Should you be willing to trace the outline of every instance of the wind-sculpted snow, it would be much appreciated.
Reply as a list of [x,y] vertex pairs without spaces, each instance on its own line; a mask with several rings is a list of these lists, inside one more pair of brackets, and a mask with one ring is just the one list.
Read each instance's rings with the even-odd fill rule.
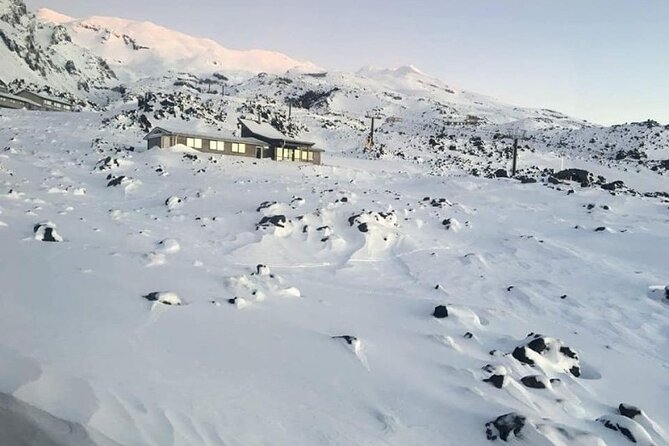
[[[434,176],[403,160],[361,160],[330,153],[324,166],[199,154],[184,148],[143,151],[138,136],[102,126],[99,113],[41,114],[37,130],[33,112],[13,112],[0,115],[0,244],[1,248],[0,390],[39,410],[121,444],[156,445],[486,444],[583,445],[668,444],[665,378],[669,327],[667,198],[607,190],[563,174],[557,184],[463,175],[456,167],[448,176]],[[663,190],[661,176],[651,172],[642,178],[650,190]],[[582,167],[595,184],[605,172],[593,162]],[[61,425],[55,421],[43,425],[48,432]]]

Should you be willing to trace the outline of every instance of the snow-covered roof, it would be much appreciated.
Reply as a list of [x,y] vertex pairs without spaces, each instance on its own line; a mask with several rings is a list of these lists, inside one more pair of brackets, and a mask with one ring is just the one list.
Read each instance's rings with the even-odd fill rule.
[[264,122],[259,122],[247,119],[239,119],[239,122],[247,128],[252,133],[261,137],[273,140],[284,141],[284,142],[298,144],[311,146],[315,143],[306,141],[298,140],[292,138],[284,134],[268,123]]
[[230,142],[237,142],[264,146],[268,143],[255,138],[243,137],[238,137],[223,133],[203,133],[187,130],[185,131],[173,129],[166,129],[162,127],[156,127],[144,137],[145,140],[154,135],[178,135],[182,136],[212,140],[219,140]]
[[27,98],[8,93],[0,91],[0,97],[13,100],[20,101],[20,102],[35,106],[36,107],[41,107],[41,105]]

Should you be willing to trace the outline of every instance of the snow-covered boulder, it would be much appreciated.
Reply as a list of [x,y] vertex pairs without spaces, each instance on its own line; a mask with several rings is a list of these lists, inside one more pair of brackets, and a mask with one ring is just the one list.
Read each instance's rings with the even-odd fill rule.
[[525,426],[526,422],[526,417],[515,412],[511,412],[496,418],[496,419],[486,423],[486,435],[487,439],[493,441],[499,438],[504,441],[508,441],[511,435],[518,437]]
[[182,301],[176,293],[172,292],[152,292],[143,296],[141,296],[150,301],[172,306],[177,306],[182,305]]
[[62,242],[63,238],[56,232],[56,227],[54,223],[50,222],[45,222],[34,225],[33,230],[35,239],[40,241],[47,242]]
[[519,361],[530,366],[537,366],[545,372],[568,372],[578,378],[581,374],[581,367],[578,353],[564,344],[561,340],[532,333],[521,344],[514,349],[512,356]]

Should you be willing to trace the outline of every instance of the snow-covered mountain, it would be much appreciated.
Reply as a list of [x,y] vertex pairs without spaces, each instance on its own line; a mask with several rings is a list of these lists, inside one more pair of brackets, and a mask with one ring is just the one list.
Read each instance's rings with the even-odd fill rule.
[[[237,60],[216,44],[146,24],[106,18],[76,19],[41,10],[42,23],[18,0],[0,0],[0,77],[12,92],[25,85],[78,99],[81,113],[55,113],[0,109],[0,445],[139,446],[350,446],[474,445],[579,446],[669,445],[669,391],[665,385],[669,346],[669,127],[653,121],[603,127],[551,110],[519,107],[461,89],[410,66],[393,69],[366,67],[355,73],[327,71],[271,53],[240,53]],[[323,166],[201,154],[181,146],[168,150],[145,150],[144,134],[156,126],[233,134],[241,117],[265,120],[290,136],[312,141],[325,150]],[[519,175],[508,179],[513,138],[519,138]],[[376,116],[374,146],[367,145],[370,116]],[[198,55],[181,69],[188,52]]]
[[110,17],[91,17],[80,19],[72,18],[48,9],[39,9],[36,16],[44,22],[57,24],[66,28],[75,43],[90,50],[107,61],[123,81],[132,81],[140,77],[153,76],[160,76],[166,73],[187,71],[196,74],[208,74],[219,71],[233,72],[238,71],[254,73],[264,72],[273,73],[282,73],[290,69],[297,69],[305,71],[315,71],[319,68],[311,62],[299,61],[277,52],[261,50],[234,50],[226,48],[211,39],[197,38],[159,26],[150,22],[140,22]]
[[96,87],[106,85],[116,80],[116,75],[104,60],[72,42],[68,31],[62,26],[42,23],[29,11],[21,0],[0,0],[0,81],[6,84],[16,81],[18,87],[25,84],[47,85],[53,90],[85,93]]

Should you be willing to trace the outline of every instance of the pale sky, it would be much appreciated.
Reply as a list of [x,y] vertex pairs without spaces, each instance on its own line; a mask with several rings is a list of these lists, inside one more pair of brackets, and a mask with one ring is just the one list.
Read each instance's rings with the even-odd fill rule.
[[365,65],[389,67],[412,64],[458,88],[485,94],[513,104],[554,109],[598,123],[607,124],[653,119],[669,125],[669,0],[284,0],[198,0],[26,0],[30,8],[47,7],[71,16],[107,15],[152,22],[196,36],[212,38],[227,47],[238,49],[259,48],[280,51],[295,58],[309,60],[327,69],[354,71]]

